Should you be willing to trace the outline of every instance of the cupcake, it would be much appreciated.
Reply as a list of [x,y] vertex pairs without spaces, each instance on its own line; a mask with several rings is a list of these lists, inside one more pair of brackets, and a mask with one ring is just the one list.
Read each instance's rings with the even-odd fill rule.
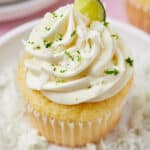
[[[104,8],[101,6],[103,5],[96,0],[90,0],[92,3],[91,9],[82,9],[86,7],[78,7],[78,3],[67,5],[56,10],[55,12],[46,14],[39,24],[34,27],[30,35],[28,40],[24,42],[26,51],[18,67],[18,82],[23,98],[27,105],[26,113],[29,118],[31,123],[39,132],[43,136],[51,143],[72,147],[83,146],[88,143],[92,142],[96,142],[108,134],[117,124],[121,116],[126,99],[125,99],[133,83],[133,61],[129,49],[125,47],[119,35],[112,31],[111,26],[106,20]],[[92,10],[96,10],[97,9],[101,10],[101,15],[91,15]],[[91,3],[85,3],[89,6]],[[93,5],[94,1],[96,5]]]
[[131,23],[142,29],[146,32],[149,32],[150,34],[150,0],[126,0],[126,7],[129,20]]

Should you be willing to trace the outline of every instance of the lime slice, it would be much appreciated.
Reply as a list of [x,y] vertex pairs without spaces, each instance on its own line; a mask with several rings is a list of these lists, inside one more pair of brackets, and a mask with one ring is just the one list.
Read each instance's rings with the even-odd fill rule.
[[105,21],[106,15],[105,9],[101,1],[97,0],[75,0],[75,1],[74,5],[75,9],[76,10],[83,14],[87,16],[93,21],[95,20],[100,21]]

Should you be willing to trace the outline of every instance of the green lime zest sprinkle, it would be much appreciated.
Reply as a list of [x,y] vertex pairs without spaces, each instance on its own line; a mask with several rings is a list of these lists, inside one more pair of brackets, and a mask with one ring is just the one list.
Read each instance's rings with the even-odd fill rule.
[[34,50],[38,50],[42,48],[40,46],[36,46],[34,49]]
[[61,14],[60,17],[63,17],[63,14]]
[[57,15],[54,11],[52,14],[55,19],[57,16]]
[[59,83],[63,83],[66,82],[62,79],[57,79],[56,82]]
[[72,37],[76,34],[76,30],[74,30],[71,34],[70,36]]
[[47,31],[48,31],[52,28],[46,26],[45,29]]
[[134,60],[129,57],[125,59],[126,62],[129,66],[133,67],[134,64]]
[[63,39],[63,35],[60,33],[58,33],[57,36],[57,40],[60,41]]
[[68,70],[63,69],[59,71],[62,73],[63,73],[67,71]]
[[78,50],[76,51],[78,55],[77,56],[77,60],[78,62],[81,61],[82,57],[81,59],[80,51]]
[[34,44],[34,42],[32,41],[28,41],[29,44]]
[[56,71],[56,67],[55,68],[54,66],[53,71]]
[[115,34],[110,35],[116,39],[116,40],[119,39],[119,35]]
[[73,61],[74,61],[74,57],[67,51],[65,51],[65,54]]
[[109,22],[105,21],[104,22],[104,26],[107,27],[109,26]]
[[119,70],[115,69],[106,69],[108,70],[104,70],[104,73],[108,75],[118,75],[119,74]]
[[45,46],[47,48],[51,47],[52,43],[53,42],[48,42],[50,43],[46,43]]
[[80,54],[80,52],[81,51],[77,50],[77,53]]
[[88,89],[92,88],[91,84],[90,86],[89,84]]
[[51,47],[53,43],[49,41],[45,40],[44,39],[44,44],[46,48],[47,48]]
[[77,57],[77,61],[80,62],[81,60],[81,56],[78,55]]

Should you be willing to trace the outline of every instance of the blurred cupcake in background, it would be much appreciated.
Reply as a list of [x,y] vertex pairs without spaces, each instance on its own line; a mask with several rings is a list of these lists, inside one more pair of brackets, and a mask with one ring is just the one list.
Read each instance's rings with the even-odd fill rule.
[[126,0],[126,6],[128,18],[130,22],[140,28],[149,33],[150,33],[150,0]]

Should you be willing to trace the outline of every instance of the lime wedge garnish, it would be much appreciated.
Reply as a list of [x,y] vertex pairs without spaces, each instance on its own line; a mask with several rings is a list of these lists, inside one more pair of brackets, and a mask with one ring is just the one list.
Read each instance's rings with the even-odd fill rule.
[[75,0],[74,7],[76,8],[74,9],[80,12],[80,13],[85,15],[89,17],[92,21],[96,20],[97,21],[105,21],[106,16],[105,9],[101,1],[97,0]]

